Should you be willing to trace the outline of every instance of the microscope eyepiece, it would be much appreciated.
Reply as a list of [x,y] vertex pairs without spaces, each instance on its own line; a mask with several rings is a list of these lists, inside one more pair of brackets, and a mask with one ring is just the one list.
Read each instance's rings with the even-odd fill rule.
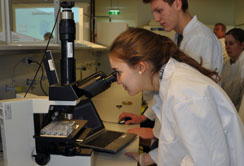
[[119,72],[115,71],[110,74],[110,75],[105,78],[105,80],[106,82],[111,84],[112,83],[117,81],[117,73]]
[[85,96],[89,98],[91,98],[104,91],[110,87],[112,83],[116,81],[117,79],[117,72],[114,72],[107,76],[100,72],[99,72],[97,73],[96,73],[89,78],[89,81],[81,82],[79,88],[83,90]]

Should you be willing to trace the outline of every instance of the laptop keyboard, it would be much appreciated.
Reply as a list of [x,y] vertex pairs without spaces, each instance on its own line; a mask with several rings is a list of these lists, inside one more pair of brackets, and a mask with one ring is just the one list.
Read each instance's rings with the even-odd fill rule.
[[100,147],[105,147],[111,143],[111,142],[120,137],[123,133],[112,131],[106,131],[94,139],[88,142],[87,144],[90,145]]

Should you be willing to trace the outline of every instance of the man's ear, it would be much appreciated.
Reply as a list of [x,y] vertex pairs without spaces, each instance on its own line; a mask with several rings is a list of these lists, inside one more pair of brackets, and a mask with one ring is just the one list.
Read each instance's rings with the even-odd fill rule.
[[244,49],[244,42],[242,42],[241,44],[243,51]]
[[175,0],[173,4],[174,6],[175,4],[175,8],[179,10],[183,9],[182,8],[182,0]]

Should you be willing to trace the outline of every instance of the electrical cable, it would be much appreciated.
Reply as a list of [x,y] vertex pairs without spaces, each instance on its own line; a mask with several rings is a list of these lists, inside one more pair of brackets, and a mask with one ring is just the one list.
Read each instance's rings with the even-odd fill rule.
[[24,99],[33,85],[39,71],[44,60],[46,53],[47,50],[51,39],[56,25],[58,20],[58,18],[60,11],[61,7],[60,6],[55,20],[55,22],[53,28],[51,32],[51,35],[49,37],[45,50],[42,58],[40,64],[39,62],[39,66],[33,78],[31,83],[28,88],[24,96]]
[[42,71],[40,79],[40,87],[43,92],[47,97],[48,95],[44,89],[42,83],[43,78],[44,74],[43,66],[38,62],[33,60],[29,60],[31,64],[32,63],[35,63],[40,66],[41,66],[41,71]]

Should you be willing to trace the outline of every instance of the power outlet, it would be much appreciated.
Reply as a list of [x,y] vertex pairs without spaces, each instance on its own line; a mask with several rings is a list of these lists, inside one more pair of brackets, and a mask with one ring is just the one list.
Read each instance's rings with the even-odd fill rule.
[[96,72],[96,62],[94,61],[85,61],[87,62],[80,63],[77,65],[76,72],[76,78],[79,79],[83,79],[91,75]]
[[96,72],[96,62],[94,61],[88,61],[84,63],[85,65],[85,70],[82,70],[82,78],[85,78],[91,75]]
[[26,64],[31,64],[34,60],[34,59],[30,57],[26,57],[21,61]]

